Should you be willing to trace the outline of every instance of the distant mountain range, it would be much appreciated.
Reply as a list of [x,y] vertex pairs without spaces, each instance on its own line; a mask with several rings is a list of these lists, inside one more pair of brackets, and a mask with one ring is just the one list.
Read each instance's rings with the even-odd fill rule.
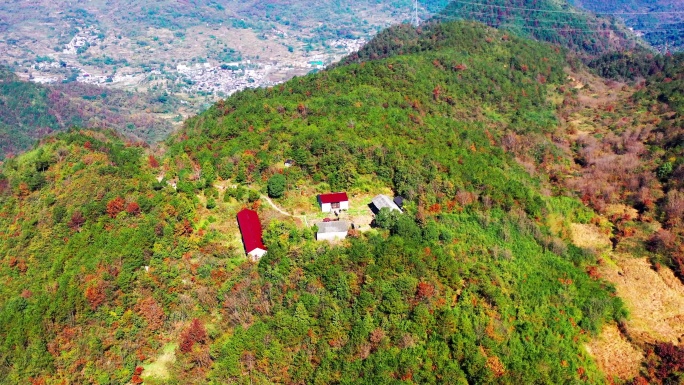
[[628,26],[643,35],[643,38],[659,51],[664,53],[666,49],[672,52],[684,50],[684,3],[679,0],[636,0],[614,1],[588,0],[571,0],[572,4],[590,11],[607,15],[612,15],[616,18],[622,20]]
[[448,4],[446,8],[435,16],[435,20],[476,20],[496,28],[501,28],[510,30],[521,36],[529,37],[559,45],[590,56],[595,56],[610,51],[632,50],[637,47],[645,48],[646,44],[624,26],[612,19],[599,17],[570,5],[566,1],[511,0],[480,0],[476,1],[454,1]]

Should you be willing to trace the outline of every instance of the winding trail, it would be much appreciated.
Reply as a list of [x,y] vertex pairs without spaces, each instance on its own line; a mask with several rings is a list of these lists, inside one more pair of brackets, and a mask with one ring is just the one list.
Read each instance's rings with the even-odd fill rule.
[[265,195],[261,195],[261,199],[262,199],[269,203],[270,206],[277,211],[282,214],[286,216],[297,218],[300,218],[304,220],[306,226],[309,227],[306,215],[294,215],[287,212],[282,209],[275,204],[269,197]]
[[265,195],[261,195],[261,198],[268,202],[272,208],[284,215],[293,217],[294,215],[288,213],[282,209],[277,206],[269,197]]

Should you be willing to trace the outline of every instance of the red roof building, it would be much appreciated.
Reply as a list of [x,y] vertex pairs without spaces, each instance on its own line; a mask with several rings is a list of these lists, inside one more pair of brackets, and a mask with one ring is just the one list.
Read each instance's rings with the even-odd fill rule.
[[262,227],[258,215],[254,210],[244,209],[237,213],[237,219],[246,253],[256,259],[261,258],[266,252],[266,248],[263,244],[262,235]]
[[337,193],[322,194],[318,196],[321,203],[337,203],[345,201],[348,201],[348,197],[346,193],[347,192],[339,192]]
[[336,193],[323,194],[319,195],[319,202],[321,206],[322,212],[328,212],[340,210],[349,210],[349,200],[346,192],[338,192]]

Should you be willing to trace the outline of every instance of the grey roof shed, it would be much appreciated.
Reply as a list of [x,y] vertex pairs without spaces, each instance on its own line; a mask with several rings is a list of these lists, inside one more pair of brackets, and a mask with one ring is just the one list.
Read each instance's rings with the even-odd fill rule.
[[403,211],[395,204],[391,198],[383,194],[379,194],[372,199],[372,204],[375,208],[376,213],[380,211],[382,208],[386,207],[391,211],[395,210],[401,212]]

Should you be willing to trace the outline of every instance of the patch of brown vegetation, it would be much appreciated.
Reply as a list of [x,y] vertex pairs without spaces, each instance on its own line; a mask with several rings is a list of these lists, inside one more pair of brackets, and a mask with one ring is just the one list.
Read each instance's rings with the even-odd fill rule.
[[[613,263],[604,263],[591,268],[597,271],[597,275],[615,285],[617,294],[624,302],[630,314],[630,318],[624,322],[625,337],[615,325],[608,325],[600,335],[586,346],[588,351],[595,359],[599,367],[609,378],[630,379],[639,374],[639,369],[644,359],[643,349],[666,341],[680,346],[684,344],[684,285],[678,280],[670,269],[660,266],[656,270],[646,258],[636,258],[629,254],[611,252],[609,236],[593,225],[572,224],[571,230],[573,243],[586,250],[604,251]],[[612,211],[621,211],[614,206]],[[629,215],[633,213],[622,212]]]
[[592,355],[600,369],[608,378],[612,378],[616,377],[622,380],[630,379],[638,375],[641,364],[644,357],[643,353],[627,341],[615,323],[605,327],[599,336],[586,345],[587,351]]
[[632,339],[640,343],[670,342],[677,345],[684,341],[684,286],[674,275],[670,269],[661,266],[656,272],[646,258],[634,258],[628,255],[619,255],[615,257],[616,265],[612,266],[605,265],[600,267],[602,277],[616,285],[617,293],[625,302],[631,316],[626,322],[627,331]]
[[571,226],[571,238],[573,243],[577,246],[585,250],[589,250],[598,253],[610,250],[612,246],[609,235],[604,232],[599,228],[594,225],[588,224],[581,224],[573,223]]

